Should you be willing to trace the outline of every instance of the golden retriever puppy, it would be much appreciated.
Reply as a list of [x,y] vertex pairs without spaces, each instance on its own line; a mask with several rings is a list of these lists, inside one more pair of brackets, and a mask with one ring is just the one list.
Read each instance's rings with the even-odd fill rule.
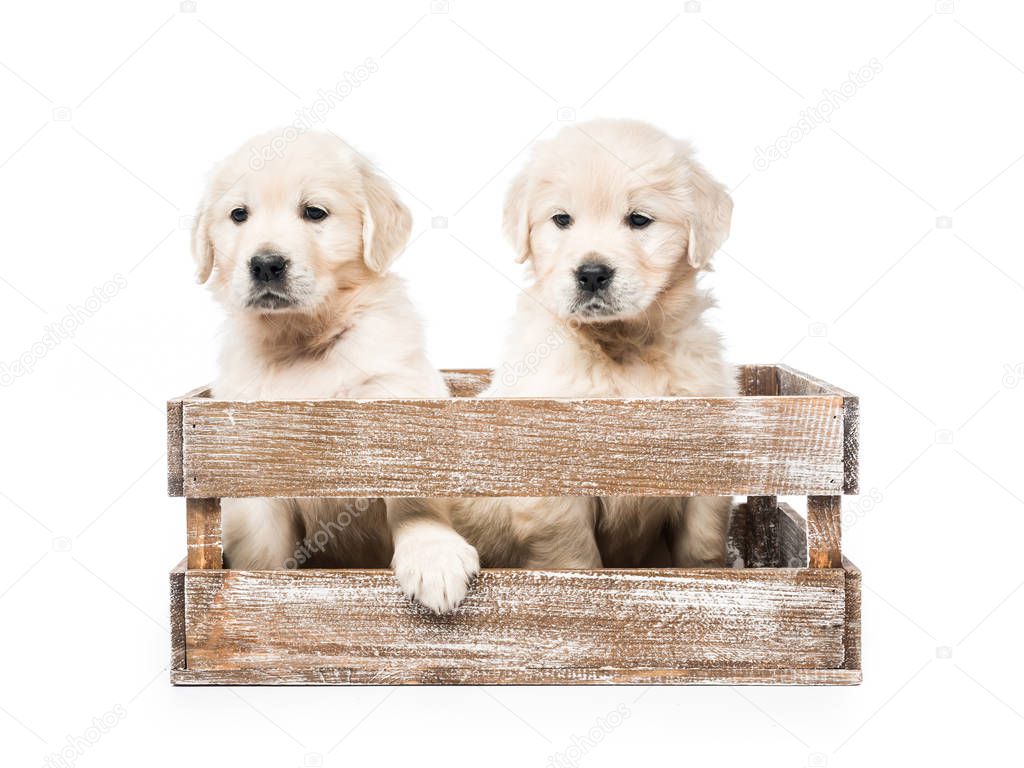
[[[387,181],[337,137],[311,131],[283,147],[272,133],[253,139],[222,163],[213,175],[196,218],[192,244],[200,282],[208,282],[228,316],[221,337],[220,370],[213,388],[213,397],[231,399],[447,397],[444,381],[426,359],[420,322],[400,280],[386,270],[407,243],[412,218]],[[458,605],[479,565],[475,550],[451,527],[446,502],[425,500],[264,499],[223,499],[225,557],[234,569],[277,569],[301,565],[386,567],[390,562],[405,593],[439,613]]]
[[[736,394],[734,372],[725,362],[719,336],[701,317],[712,301],[697,285],[697,276],[729,234],[732,203],[725,189],[694,160],[690,146],[638,121],[601,120],[564,128],[553,140],[536,144],[529,162],[510,187],[504,212],[504,228],[521,261],[528,263],[533,281],[519,301],[512,332],[492,384],[482,396],[590,397],[725,396]],[[484,499],[460,501],[455,516],[456,528],[476,545],[484,564],[544,568],[640,566],[668,549],[674,566],[723,566],[725,559],[730,498],[578,498],[550,499]]]

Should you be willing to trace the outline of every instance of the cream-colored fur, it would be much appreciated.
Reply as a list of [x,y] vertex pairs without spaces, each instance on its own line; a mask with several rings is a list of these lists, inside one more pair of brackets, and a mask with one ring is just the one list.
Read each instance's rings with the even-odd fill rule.
[[[447,397],[445,383],[426,358],[420,322],[400,280],[386,271],[407,242],[412,218],[389,184],[340,140],[326,133],[305,133],[287,146],[283,154],[253,169],[248,164],[274,135],[254,138],[225,161],[214,173],[196,219],[193,247],[200,282],[208,282],[228,314],[221,338],[220,368],[212,394],[221,399]],[[448,503],[430,500],[278,499],[223,499],[225,557],[234,568],[269,569],[307,565],[393,568],[405,593],[439,613],[458,605],[479,565],[475,550],[450,527]],[[263,284],[252,275],[252,257],[270,252],[287,259],[284,281]],[[309,207],[328,213],[321,221],[310,220]],[[245,210],[244,222],[233,221],[232,211]]]
[[[641,122],[596,121],[564,128],[554,140],[537,144],[527,165],[511,186],[504,213],[504,230],[534,278],[519,302],[511,333],[493,383],[482,396],[591,397],[724,396],[736,393],[734,373],[724,360],[719,335],[701,319],[712,299],[697,287],[697,275],[728,235],[732,204],[725,190],[694,160],[690,147]],[[648,563],[667,550],[675,566],[723,565],[730,502],[729,498],[576,498],[550,499],[484,499],[459,501],[454,524],[477,547],[484,565],[559,568],[633,566]],[[581,295],[577,270],[583,263],[599,263],[615,270],[607,289],[596,295]],[[653,220],[642,228],[631,228],[628,217],[635,212]],[[552,217],[566,215],[572,220],[568,227],[560,228]]]

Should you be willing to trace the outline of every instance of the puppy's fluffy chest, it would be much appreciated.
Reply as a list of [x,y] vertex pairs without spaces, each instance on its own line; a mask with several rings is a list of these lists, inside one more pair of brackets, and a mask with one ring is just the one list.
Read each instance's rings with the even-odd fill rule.
[[724,396],[734,394],[736,386],[732,369],[725,363],[718,334],[696,317],[676,333],[651,338],[593,334],[568,327],[549,316],[537,316],[524,325],[532,332],[515,338],[488,394],[549,397],[609,397]]
[[677,396],[693,394],[694,381],[686,373],[692,361],[675,349],[635,347],[612,349],[583,343],[578,353],[589,362],[588,369],[583,379],[589,395],[608,397],[637,397]]
[[366,384],[366,375],[345,360],[343,340],[339,339],[321,354],[295,358],[288,361],[279,361],[252,355],[250,350],[228,347],[222,353],[220,374],[214,387],[214,395],[219,398],[234,399],[272,399],[335,398],[351,396]]

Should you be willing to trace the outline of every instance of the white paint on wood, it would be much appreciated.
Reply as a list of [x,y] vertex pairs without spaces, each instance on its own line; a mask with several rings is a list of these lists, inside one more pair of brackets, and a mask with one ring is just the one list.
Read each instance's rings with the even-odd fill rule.
[[728,668],[821,669],[840,668],[843,658],[844,579],[842,570],[692,570],[658,571],[586,571],[546,572],[519,570],[484,571],[464,604],[452,616],[438,617],[413,607],[401,594],[388,571],[187,571],[185,640],[190,671],[256,670],[269,667],[358,669],[363,676],[375,673],[407,681],[440,671],[503,670],[527,682],[536,668],[593,670]]
[[843,483],[842,400],[831,396],[799,397],[677,398],[591,400],[523,399],[241,401],[193,400],[183,402],[184,493],[189,496],[230,497],[255,496],[390,496],[763,495],[837,492]]

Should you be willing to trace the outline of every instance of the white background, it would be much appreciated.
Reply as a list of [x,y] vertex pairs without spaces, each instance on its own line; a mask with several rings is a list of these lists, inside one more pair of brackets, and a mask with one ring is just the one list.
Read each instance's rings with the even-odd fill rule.
[[[705,0],[699,10],[672,3],[452,2],[449,13],[432,13],[429,3],[200,2],[192,14],[169,2],[18,3],[7,10],[0,32],[1,364],[26,355],[34,370],[0,388],[0,505],[5,533],[0,538],[0,747],[5,765],[36,766],[117,706],[125,717],[75,760],[75,765],[206,764],[296,766],[398,762],[545,766],[560,752],[563,765],[748,763],[766,766],[1001,763],[1017,759],[1024,708],[1020,659],[1022,495],[1020,439],[1024,369],[1019,221],[1024,163],[1022,13],[1006,4],[917,2],[751,3]],[[327,115],[326,124],[375,159],[416,213],[415,242],[398,265],[428,323],[430,356],[443,367],[493,365],[523,275],[498,231],[503,192],[531,140],[557,131],[559,107],[574,108],[576,119],[630,115],[694,140],[707,167],[734,191],[734,231],[708,280],[721,301],[715,317],[735,362],[787,361],[862,396],[862,497],[847,500],[846,552],[864,570],[864,685],[856,688],[412,688],[174,689],[168,685],[167,572],[184,554],[183,502],[165,497],[165,399],[212,379],[218,309],[193,281],[186,229],[207,169],[248,135],[289,122],[368,57],[380,69]],[[756,155],[873,58],[882,70],[764,171],[753,167]],[[43,355],[31,351],[46,331],[118,274],[125,286]],[[582,754],[565,752],[621,704],[629,715]]]

